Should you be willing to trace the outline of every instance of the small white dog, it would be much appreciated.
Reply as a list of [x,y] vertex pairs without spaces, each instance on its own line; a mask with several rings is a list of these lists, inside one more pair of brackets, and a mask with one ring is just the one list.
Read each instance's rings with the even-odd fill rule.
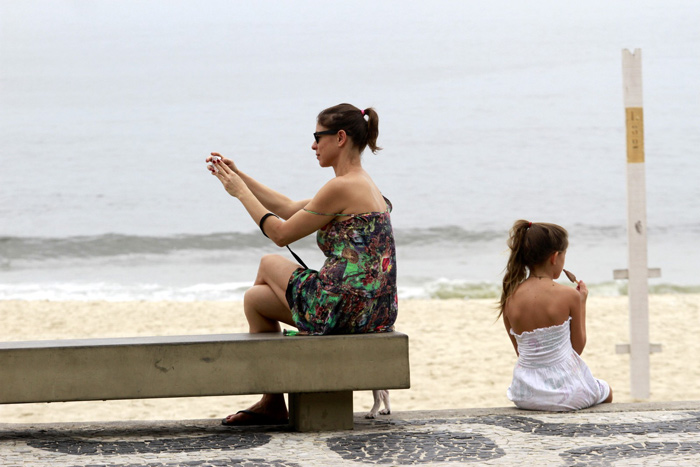
[[[372,390],[374,402],[373,406],[370,411],[370,412],[365,415],[365,418],[370,419],[375,419],[378,414],[386,415],[391,414],[390,402],[389,397],[389,390]],[[379,410],[382,403],[383,403],[385,408],[381,410]]]

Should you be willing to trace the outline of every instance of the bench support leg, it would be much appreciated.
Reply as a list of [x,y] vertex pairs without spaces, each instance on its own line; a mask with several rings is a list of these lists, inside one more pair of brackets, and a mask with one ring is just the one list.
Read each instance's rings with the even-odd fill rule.
[[329,431],[353,429],[353,391],[339,391],[337,392],[295,393],[289,393],[289,403],[290,423],[294,430],[301,432],[312,431]]

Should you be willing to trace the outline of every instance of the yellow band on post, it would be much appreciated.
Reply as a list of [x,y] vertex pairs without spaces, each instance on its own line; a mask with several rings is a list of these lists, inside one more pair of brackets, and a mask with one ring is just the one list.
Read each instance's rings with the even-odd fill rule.
[[645,161],[644,146],[643,107],[629,107],[625,109],[626,115],[627,154],[627,163],[642,163]]

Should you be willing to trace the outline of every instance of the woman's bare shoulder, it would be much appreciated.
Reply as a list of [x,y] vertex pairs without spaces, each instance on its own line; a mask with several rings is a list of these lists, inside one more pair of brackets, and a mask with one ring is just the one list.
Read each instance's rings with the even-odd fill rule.
[[351,192],[357,189],[357,188],[365,185],[364,180],[359,177],[350,175],[335,176],[329,180],[323,185],[319,191],[321,193],[337,195],[346,192]]
[[317,192],[316,198],[325,198],[338,199],[336,198],[348,199],[362,187],[359,180],[351,178],[347,178],[346,176],[342,176],[338,177],[335,177],[327,181]]

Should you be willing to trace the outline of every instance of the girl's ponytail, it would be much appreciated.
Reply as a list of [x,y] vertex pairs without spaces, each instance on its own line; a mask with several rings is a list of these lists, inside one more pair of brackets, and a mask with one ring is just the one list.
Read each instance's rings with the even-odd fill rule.
[[502,284],[503,288],[500,303],[500,310],[499,317],[502,315],[508,298],[512,295],[517,287],[526,277],[526,265],[523,259],[523,246],[526,233],[533,223],[523,220],[516,221],[511,229],[509,239],[507,243],[511,251]]

